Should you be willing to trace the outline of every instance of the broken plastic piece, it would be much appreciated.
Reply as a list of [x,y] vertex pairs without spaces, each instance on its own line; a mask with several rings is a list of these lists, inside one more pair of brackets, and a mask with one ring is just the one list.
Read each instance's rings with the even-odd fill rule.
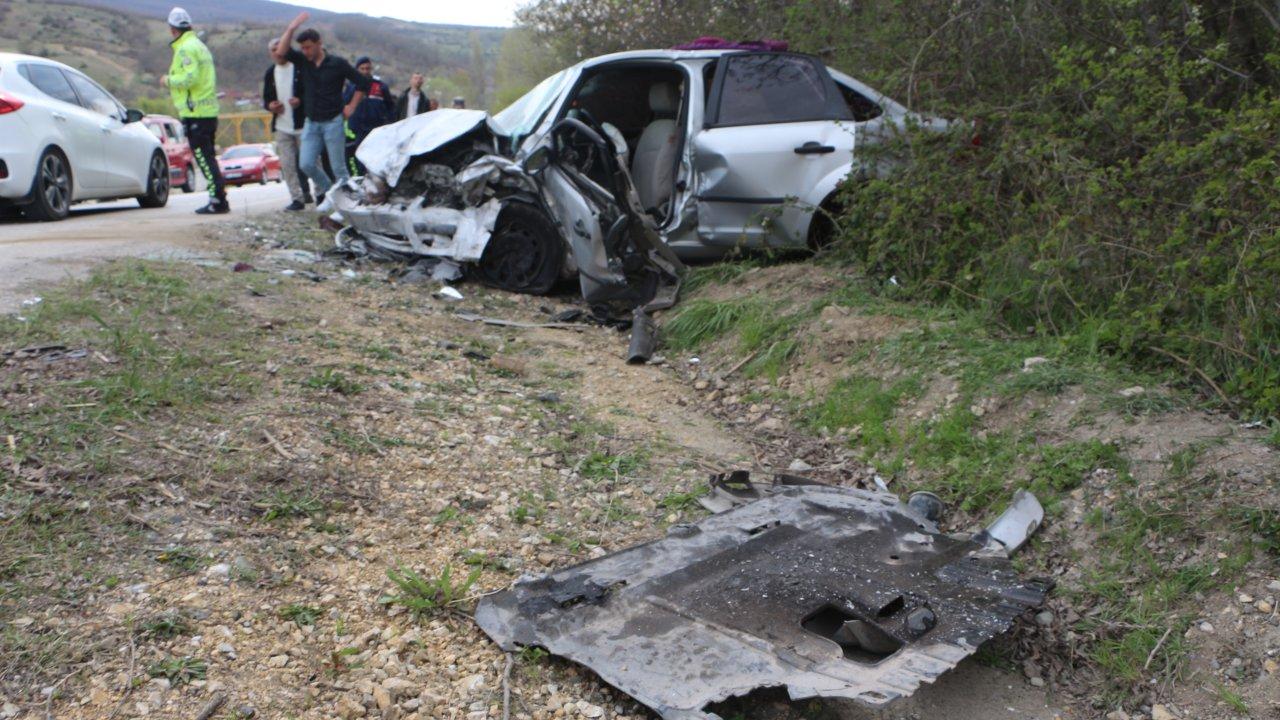
[[1036,531],[1043,520],[1044,514],[1042,506],[1033,494],[1025,490],[1019,490],[1015,494],[1009,507],[979,536],[984,539],[996,540],[1011,557],[1030,537]]
[[444,286],[434,294],[443,299],[454,301],[460,301],[464,299],[463,295],[453,287],[449,286]]
[[715,477],[710,495],[724,511],[693,524],[673,525],[663,538],[540,577],[523,577],[512,589],[485,597],[476,610],[476,621],[505,651],[536,645],[583,665],[668,720],[716,719],[709,705],[765,687],[785,687],[792,698],[841,697],[877,708],[915,691],[921,683],[931,682],[1007,628],[1018,615],[1041,604],[1051,585],[1046,581],[1020,579],[1006,556],[974,538],[941,534],[935,524],[891,494],[822,485],[801,477],[783,476],[759,484],[742,472]]

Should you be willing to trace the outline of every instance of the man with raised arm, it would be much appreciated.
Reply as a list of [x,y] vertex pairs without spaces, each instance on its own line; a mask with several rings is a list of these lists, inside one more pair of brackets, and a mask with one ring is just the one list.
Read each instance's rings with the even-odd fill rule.
[[[319,32],[309,28],[297,34],[299,50],[291,48],[295,33],[309,18],[308,12],[301,12],[286,28],[273,52],[276,59],[294,63],[302,72],[302,108],[305,119],[301,137],[299,166],[315,183],[318,203],[333,184],[347,180],[349,173],[343,160],[345,143],[344,122],[356,109],[369,91],[370,81],[341,57],[326,52]],[[321,150],[327,151],[334,174],[332,178],[325,171],[320,161]],[[348,103],[343,103],[344,81],[349,81],[357,88]]]

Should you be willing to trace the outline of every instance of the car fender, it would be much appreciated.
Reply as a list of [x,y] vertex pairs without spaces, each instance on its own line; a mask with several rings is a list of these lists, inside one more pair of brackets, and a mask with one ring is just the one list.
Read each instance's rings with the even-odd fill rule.
[[851,176],[860,176],[863,169],[861,163],[855,159],[848,163],[834,170],[820,180],[803,196],[795,199],[795,204],[804,216],[798,224],[800,240],[807,237],[815,210],[821,207],[837,190],[842,182]]

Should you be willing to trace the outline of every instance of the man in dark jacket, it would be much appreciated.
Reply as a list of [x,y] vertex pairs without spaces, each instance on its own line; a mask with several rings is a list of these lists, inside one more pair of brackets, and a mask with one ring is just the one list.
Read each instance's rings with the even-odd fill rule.
[[[373,65],[370,57],[362,56],[355,63],[356,71],[369,80],[369,89],[366,97],[357,107],[347,121],[346,144],[348,168],[352,175],[363,174],[363,169],[355,158],[355,152],[359,145],[372,130],[378,127],[395,122],[394,97],[388,85],[373,74]],[[357,89],[354,84],[349,83],[344,91],[343,101],[348,103]]]
[[[345,118],[350,117],[369,89],[369,80],[357,72],[342,58],[326,52],[320,35],[314,28],[298,33],[299,51],[291,48],[295,32],[310,16],[304,10],[287,27],[274,52],[276,59],[289,61],[301,67],[303,75],[303,96],[302,109],[306,117],[301,136],[300,167],[316,184],[317,200],[336,182],[343,182],[350,176],[343,161]],[[344,80],[356,84],[356,90],[345,104],[342,99]],[[330,176],[321,166],[320,157],[324,150],[328,151],[334,175]]]
[[274,53],[280,39],[272,39],[268,47],[274,64],[266,70],[263,82],[262,98],[264,108],[272,113],[271,128],[277,153],[280,158],[282,174],[291,196],[291,202],[285,209],[289,211],[299,211],[312,201],[308,179],[299,173],[298,165],[301,134],[305,119],[301,110],[302,88],[302,71],[290,61],[278,59]]
[[409,88],[401,95],[397,103],[396,112],[396,120],[402,120],[432,110],[431,101],[423,90],[424,76],[420,73],[414,73],[411,77]]

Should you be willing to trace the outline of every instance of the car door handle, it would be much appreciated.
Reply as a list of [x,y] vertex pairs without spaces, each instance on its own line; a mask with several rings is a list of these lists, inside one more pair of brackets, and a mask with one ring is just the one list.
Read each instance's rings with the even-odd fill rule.
[[101,132],[108,135],[111,131],[111,126],[108,124],[101,124],[100,127]]
[[56,120],[62,122],[67,122],[67,117],[62,114],[57,112],[53,112],[52,117]]
[[836,148],[834,146],[824,145],[814,141],[809,141],[798,147],[794,148],[794,152],[801,155],[824,154],[835,152]]

